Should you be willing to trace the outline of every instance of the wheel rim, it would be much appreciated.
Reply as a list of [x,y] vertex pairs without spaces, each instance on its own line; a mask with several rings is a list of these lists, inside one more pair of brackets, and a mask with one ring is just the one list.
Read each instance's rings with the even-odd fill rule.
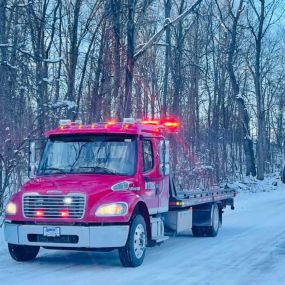
[[138,224],[135,230],[134,235],[134,252],[136,256],[138,259],[142,257],[144,253],[146,244],[146,239],[145,232],[144,228],[142,224]]
[[218,208],[217,206],[213,206],[213,213],[212,222],[214,230],[217,231],[219,227],[219,213]]

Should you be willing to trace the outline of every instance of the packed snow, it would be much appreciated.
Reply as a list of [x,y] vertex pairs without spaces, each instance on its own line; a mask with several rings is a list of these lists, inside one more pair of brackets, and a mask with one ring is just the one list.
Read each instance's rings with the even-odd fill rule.
[[6,248],[2,235],[0,239],[0,284],[107,284],[173,284],[230,285],[234,284],[245,285],[281,285],[285,283],[285,185],[280,183],[275,187],[276,178],[272,177],[263,182],[257,182],[256,180],[239,182],[232,185],[240,190],[236,202],[236,211],[227,209],[224,214],[223,226],[220,231],[218,236],[214,238],[195,238],[189,233],[171,238],[160,246],[148,249],[143,265],[137,268],[125,268],[121,267],[116,250],[108,253],[47,250],[42,249],[37,259],[32,262],[24,263],[18,263],[11,259]]

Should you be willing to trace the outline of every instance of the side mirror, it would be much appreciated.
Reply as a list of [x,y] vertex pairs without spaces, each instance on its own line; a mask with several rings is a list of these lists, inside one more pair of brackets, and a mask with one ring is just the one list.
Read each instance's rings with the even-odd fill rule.
[[29,178],[33,178],[36,177],[38,165],[39,165],[39,160],[41,156],[46,140],[44,139],[35,139],[29,141],[29,159],[28,176]]
[[169,141],[165,140],[163,140],[159,142],[159,148],[160,166],[160,173],[163,175],[169,175],[170,171],[169,152]]
[[36,159],[36,145],[35,141],[30,141],[29,148],[29,178],[34,178],[36,175],[37,168]]

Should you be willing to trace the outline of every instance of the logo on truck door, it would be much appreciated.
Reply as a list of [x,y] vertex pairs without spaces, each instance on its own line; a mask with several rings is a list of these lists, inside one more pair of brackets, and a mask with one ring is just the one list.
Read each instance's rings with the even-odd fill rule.
[[148,190],[156,190],[156,186],[155,182],[146,182],[145,185],[145,189]]

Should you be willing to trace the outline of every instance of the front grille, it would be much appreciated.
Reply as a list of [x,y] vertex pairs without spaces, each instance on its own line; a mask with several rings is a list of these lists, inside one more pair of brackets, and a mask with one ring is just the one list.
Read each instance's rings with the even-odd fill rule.
[[79,219],[83,217],[85,209],[85,196],[81,195],[77,195],[25,195],[23,198],[23,210],[25,218],[52,218],[65,219],[70,218]]

